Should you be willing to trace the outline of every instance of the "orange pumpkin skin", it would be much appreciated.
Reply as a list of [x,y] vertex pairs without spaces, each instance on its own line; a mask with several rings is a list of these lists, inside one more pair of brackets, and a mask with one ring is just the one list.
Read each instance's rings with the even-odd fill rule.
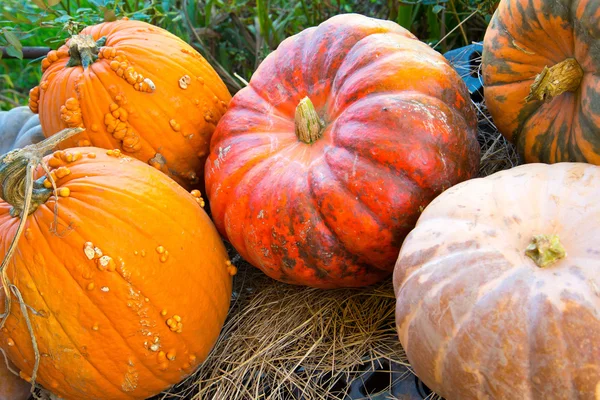
[[[70,189],[69,196],[59,198],[59,234],[52,234],[54,195],[28,217],[26,228],[8,270],[9,279],[20,289],[24,299],[39,315],[30,315],[41,356],[37,382],[63,399],[145,399],[182,380],[205,358],[216,341],[227,313],[231,292],[232,268],[220,236],[196,199],[172,180],[150,166],[116,152],[87,147],[53,154],[46,159],[57,178],[59,190]],[[17,301],[13,298],[11,313],[0,335],[0,344],[25,377],[31,377],[34,363],[33,347]],[[1,259],[14,235],[19,219],[9,216],[10,205],[0,200]],[[5,297],[2,291],[0,309],[4,310]]]
[[[600,83],[595,75],[600,61],[600,56],[596,50],[600,23],[598,1],[584,0],[573,2],[558,0],[501,0],[485,34],[482,67],[486,104],[499,131],[516,145],[523,160],[532,163],[540,162],[551,163],[567,161],[600,164],[600,98]],[[573,88],[545,101],[538,98],[526,100],[537,76],[541,74],[545,66],[551,68],[569,60],[574,60],[581,69]]]
[[[206,167],[206,186],[213,219],[218,229],[246,260],[273,278],[289,283],[324,288],[364,286],[382,279],[391,273],[402,241],[416,221],[420,210],[441,191],[476,174],[479,162],[479,146],[476,139],[476,119],[466,87],[444,58],[397,24],[353,14],[339,15],[287,39],[260,65],[247,87],[237,93],[214,134]],[[301,141],[296,133],[295,119],[301,100],[308,96],[324,125],[317,140],[311,144]]]
[[30,396],[31,385],[8,370],[3,356],[0,353],[0,400],[27,400]]
[[91,35],[95,41],[106,37],[105,45],[99,48],[98,59],[85,69],[80,65],[68,68],[70,39],[56,51],[50,51],[42,63],[43,75],[39,86],[30,92],[30,108],[39,114],[43,132],[48,137],[67,127],[85,127],[86,131],[62,143],[59,148],[65,149],[76,146],[94,146],[110,149],[119,148],[126,153],[159,169],[187,188],[195,187],[203,182],[203,167],[209,148],[210,138],[231,97],[225,85],[214,70],[199,53],[181,39],[162,29],[143,22],[123,19],[115,22],[105,23],[85,28],[79,35]]
[[[597,201],[600,190],[600,167],[582,163],[529,164],[459,184],[440,195],[425,209],[416,226],[404,242],[394,272],[394,287],[397,299],[396,320],[400,340],[414,370],[427,386],[448,400],[493,399],[597,399],[600,394],[600,236],[600,207]],[[524,253],[533,235],[557,235],[567,255],[542,269]]]

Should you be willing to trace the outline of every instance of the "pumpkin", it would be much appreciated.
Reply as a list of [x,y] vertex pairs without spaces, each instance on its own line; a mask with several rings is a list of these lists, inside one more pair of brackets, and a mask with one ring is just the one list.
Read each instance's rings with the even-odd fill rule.
[[9,370],[3,356],[0,353],[0,400],[25,400],[29,399],[31,386],[26,382]]
[[397,299],[396,320],[399,337],[414,371],[427,386],[448,400],[493,399],[598,399],[600,392],[600,234],[600,206],[597,201],[600,190],[600,167],[582,163],[537,164],[532,163],[459,184],[441,194],[424,211],[402,246],[393,276],[394,288]]
[[16,107],[8,111],[0,111],[0,154],[4,154],[13,149],[23,147],[29,144],[36,143],[44,139],[38,115],[34,114],[25,106]]
[[86,131],[60,144],[62,149],[78,146],[94,146],[110,149],[118,148],[130,156],[146,162],[165,173],[187,188],[202,187],[204,162],[209,150],[210,138],[220,117],[225,111],[231,97],[225,85],[208,62],[189,45],[169,32],[144,22],[124,19],[84,28],[80,34],[70,38],[60,49],[50,51],[42,63],[43,74],[39,85],[30,91],[29,107],[35,112],[39,112],[41,125],[47,137],[65,128],[86,127]]
[[371,284],[391,274],[401,243],[416,221],[420,210],[441,191],[476,174],[479,162],[479,147],[476,137],[476,117],[465,84],[443,57],[397,24],[354,14],[338,15],[287,39],[263,61],[247,86],[236,94],[215,132],[205,170],[206,187],[213,219],[219,231],[245,259],[271,277],[287,283],[324,288],[362,286]]
[[599,5],[597,1],[585,0],[574,2],[560,0],[501,0],[486,32],[483,44],[482,69],[486,104],[499,131],[517,146],[518,151],[524,161],[534,163],[538,162],[551,163],[567,161],[600,164],[600,84],[594,74],[600,64],[600,53],[595,51],[600,33]]
[[[40,356],[36,382],[63,399],[144,399],[158,393],[186,377],[204,360],[216,341],[228,310],[235,268],[230,263],[221,238],[201,206],[197,190],[193,196],[164,174],[118,150],[83,147],[64,151],[57,151],[44,159],[56,180],[59,198],[57,217],[55,213],[56,199],[49,181],[38,167],[31,213],[26,218],[24,231],[6,271],[7,277],[19,290],[24,302],[32,311],[28,312]],[[0,167],[1,196],[0,207],[0,260],[4,257],[20,221],[18,217],[23,211],[23,171],[28,160],[18,151],[3,157]],[[10,313],[0,334],[0,344],[27,381],[32,377],[36,359],[25,316],[15,294]],[[3,292],[0,296],[0,311],[6,308],[6,297]]]

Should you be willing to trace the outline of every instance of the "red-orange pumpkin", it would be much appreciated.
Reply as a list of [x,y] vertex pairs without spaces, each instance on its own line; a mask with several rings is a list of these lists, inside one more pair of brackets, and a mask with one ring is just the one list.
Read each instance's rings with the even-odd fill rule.
[[[35,210],[27,217],[25,230],[6,273],[33,311],[29,313],[41,357],[37,380],[45,388],[65,399],[145,399],[180,381],[192,372],[207,355],[216,341],[228,310],[234,268],[229,261],[221,238],[196,198],[159,171],[116,150],[83,147],[59,152],[46,158],[58,185],[58,226],[54,225],[55,198],[44,177],[38,181],[34,195]],[[0,201],[0,260],[4,256],[21,218],[11,216],[20,211],[19,176],[23,174],[23,158],[6,156],[0,165],[1,196],[7,201]],[[0,345],[26,378],[31,377],[35,361],[31,339],[17,299],[13,296],[10,314],[0,335]],[[6,298],[3,291],[0,295],[0,310],[4,310]],[[36,177],[42,176],[42,169],[37,169]],[[20,165],[20,172],[11,169]]]
[[31,90],[29,106],[35,112],[39,112],[41,125],[45,135],[50,136],[67,127],[86,127],[86,131],[60,144],[62,149],[78,146],[95,146],[110,149],[116,148],[159,169],[189,188],[202,182],[204,162],[208,153],[210,138],[231,97],[225,85],[207,61],[189,45],[167,31],[143,22],[124,19],[88,27],[57,50],[50,51],[42,63],[43,75],[39,86]]
[[285,40],[259,67],[247,87],[236,94],[227,113],[220,122],[211,142],[211,151],[206,167],[206,184],[213,218],[219,231],[230,241],[244,258],[270,276],[285,282],[326,288],[369,285],[391,274],[402,240],[414,225],[421,209],[441,191],[476,174],[479,161],[479,146],[476,139],[476,118],[465,84],[443,57],[397,24],[353,14],[338,16]]
[[9,370],[7,367],[4,357],[0,354],[0,400],[27,400],[30,396],[31,385]]
[[582,163],[558,163],[553,165],[529,164],[459,184],[441,194],[424,211],[403,245],[394,272],[394,287],[397,298],[396,319],[400,339],[413,369],[427,386],[448,400],[517,399],[530,400],[565,399],[596,400],[600,398],[600,226],[600,167]]
[[600,67],[600,53],[598,49],[600,34],[600,3],[596,0],[565,1],[561,0],[501,0],[485,34],[482,67],[486,104],[499,131],[516,145],[521,156],[527,162],[539,162],[552,163],[566,161],[576,161],[600,164],[600,82],[597,73]]

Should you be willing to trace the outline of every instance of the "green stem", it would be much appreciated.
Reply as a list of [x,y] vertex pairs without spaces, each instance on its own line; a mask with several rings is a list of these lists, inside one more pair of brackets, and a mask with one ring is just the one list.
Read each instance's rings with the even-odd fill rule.
[[544,234],[534,236],[525,251],[525,254],[535,262],[538,267],[544,268],[558,261],[566,256],[566,252],[559,240],[558,235],[542,235]]
[[85,69],[97,60],[98,51],[106,43],[106,37],[102,37],[96,42],[91,35],[74,35],[69,42],[69,52],[70,58],[67,64],[67,67],[81,66]]
[[324,124],[316,111],[312,102],[308,97],[304,97],[299,103],[295,111],[295,133],[299,140],[307,144],[311,144],[318,140],[322,135]]

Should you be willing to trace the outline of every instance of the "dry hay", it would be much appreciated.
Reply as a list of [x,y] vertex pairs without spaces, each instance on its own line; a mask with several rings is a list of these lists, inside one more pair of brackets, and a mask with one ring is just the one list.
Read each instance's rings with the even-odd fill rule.
[[[288,285],[274,281],[255,268],[245,263],[230,247],[230,256],[240,271],[234,281],[234,293],[231,310],[219,340],[208,359],[192,377],[155,399],[222,399],[233,400],[348,399],[348,382],[361,380],[366,369],[391,370],[390,366],[409,366],[397,337],[394,320],[395,302],[391,278],[370,287],[359,289],[322,290]],[[482,101],[475,104],[479,117],[479,140],[482,147],[480,177],[518,165],[519,161],[513,146],[505,140],[492,122]],[[408,370],[398,372],[397,367],[395,374],[386,374],[388,387],[407,377]]]

